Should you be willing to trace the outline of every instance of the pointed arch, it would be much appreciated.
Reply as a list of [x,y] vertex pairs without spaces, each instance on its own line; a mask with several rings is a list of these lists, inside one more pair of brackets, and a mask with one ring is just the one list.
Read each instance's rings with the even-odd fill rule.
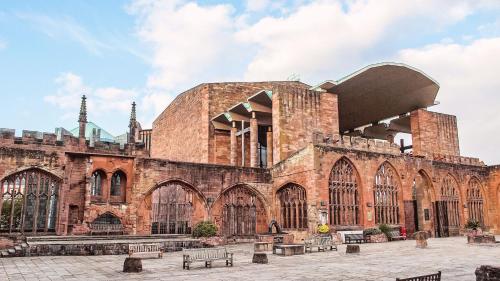
[[214,204],[213,209],[216,213],[215,215],[220,218],[220,222],[221,233],[227,237],[253,237],[256,233],[265,231],[267,216],[262,194],[248,184],[236,184],[222,192]]
[[473,176],[469,181],[466,194],[467,208],[468,210],[469,220],[473,220],[479,222],[482,226],[485,222],[484,215],[484,200],[481,183],[477,177]]
[[336,161],[331,170],[329,178],[329,221],[330,225],[339,226],[351,226],[360,224],[360,205],[359,174],[350,160],[345,157],[343,157]]
[[0,180],[0,231],[7,232],[31,232],[35,234],[39,232],[50,232],[55,231],[56,225],[59,201],[59,191],[61,184],[61,180],[58,176],[37,167],[32,167],[12,173]]
[[192,186],[182,181],[174,180],[168,180],[157,185],[147,193],[151,195],[151,234],[191,234],[193,223],[193,218],[196,196],[195,188]]
[[460,193],[457,180],[449,172],[443,177],[439,191],[439,200],[436,204],[437,234],[442,237],[457,235],[459,234],[460,226]]
[[307,197],[305,188],[295,183],[287,183],[278,189],[276,195],[278,203],[280,210],[280,225],[283,229],[306,230],[308,227],[307,204]]
[[380,165],[375,175],[374,191],[375,219],[375,223],[380,224],[400,224],[400,207],[401,185],[397,171],[388,161],[386,161]]

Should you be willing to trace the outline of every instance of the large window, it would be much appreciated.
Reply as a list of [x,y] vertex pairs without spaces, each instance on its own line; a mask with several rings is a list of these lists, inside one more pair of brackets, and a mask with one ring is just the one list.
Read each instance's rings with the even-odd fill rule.
[[192,224],[193,202],[193,191],[187,186],[181,183],[174,182],[170,182],[161,186],[154,191],[152,195],[152,234],[187,234],[191,233]]
[[306,192],[304,188],[296,184],[290,183],[281,188],[277,193],[277,197],[279,201],[280,211],[281,227],[285,229],[307,229],[308,225],[307,218],[307,211]]
[[331,225],[343,226],[358,225],[359,223],[359,215],[360,211],[359,200],[358,180],[357,173],[351,163],[347,159],[343,158],[335,164],[330,174],[329,181],[329,219]]
[[91,195],[94,196],[100,196],[102,195],[103,185],[105,177],[105,175],[102,171],[98,170],[93,173],[91,179]]
[[484,224],[484,220],[483,209],[484,204],[479,181],[475,177],[469,181],[469,186],[467,190],[467,206],[469,215],[469,219],[477,221],[482,225]]
[[447,221],[447,225],[451,228],[457,228],[460,226],[459,211],[459,193],[457,187],[456,181],[448,174],[443,180],[440,193],[442,204],[444,205],[442,209],[446,210],[447,215],[446,219]]
[[257,194],[252,190],[244,185],[240,185],[227,190],[222,196],[222,231],[224,235],[228,237],[235,236],[252,236],[256,234],[257,230],[257,225],[264,212],[263,205],[257,197]]
[[124,190],[126,185],[126,177],[123,172],[119,171],[118,171],[113,174],[113,175],[111,179],[111,184],[110,195],[113,196],[120,196],[124,194]]
[[41,170],[35,169],[31,169],[8,176],[0,181],[0,188],[1,192],[0,203],[0,231],[17,232],[47,232],[55,230],[56,224],[58,201],[58,196],[60,180],[53,175]]
[[380,166],[375,176],[374,196],[375,206],[375,222],[378,224],[399,224],[400,220],[399,215],[399,180],[396,172],[392,166],[386,162]]

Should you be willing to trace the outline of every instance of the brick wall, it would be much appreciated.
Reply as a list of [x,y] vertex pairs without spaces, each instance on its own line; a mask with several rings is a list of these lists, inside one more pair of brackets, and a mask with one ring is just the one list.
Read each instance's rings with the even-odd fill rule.
[[432,112],[422,109],[411,112],[411,126],[413,150],[414,155],[431,156],[435,154],[459,156],[460,155],[458,135],[457,120],[455,116],[446,114]]
[[273,89],[273,161],[276,163],[287,158],[291,154],[303,148],[309,143],[313,143],[317,135],[331,138],[339,133],[337,96],[330,93],[324,93],[295,87],[285,86],[279,86]]

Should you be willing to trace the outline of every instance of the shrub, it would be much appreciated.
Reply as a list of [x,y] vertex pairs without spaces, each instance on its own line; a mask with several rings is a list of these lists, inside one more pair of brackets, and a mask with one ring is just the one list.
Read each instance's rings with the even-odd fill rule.
[[195,225],[192,236],[197,238],[200,237],[212,237],[216,235],[217,233],[217,226],[213,223],[210,221],[204,221]]
[[479,221],[474,220],[470,219],[470,221],[469,219],[465,225],[465,228],[468,229],[477,230],[480,226],[480,225]]
[[323,225],[319,225],[317,229],[319,233],[324,234],[325,234],[329,233],[330,229],[329,229],[328,225],[324,224]]
[[364,236],[375,235],[381,234],[383,232],[380,229],[375,227],[376,228],[368,228],[363,230],[363,234]]
[[389,238],[389,236],[391,231],[391,227],[389,225],[385,224],[380,224],[379,226],[379,230],[383,233]]

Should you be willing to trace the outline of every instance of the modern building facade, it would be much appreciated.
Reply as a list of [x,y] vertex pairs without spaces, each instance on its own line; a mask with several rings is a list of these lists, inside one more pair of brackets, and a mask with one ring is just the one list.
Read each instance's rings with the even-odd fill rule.
[[[492,232],[500,233],[500,166],[487,166],[478,159],[460,155],[456,116],[430,111],[439,90],[439,84],[423,72],[403,64],[382,63],[364,68],[338,81],[330,81],[314,86],[295,81],[207,83],[195,87],[179,95],[156,119],[151,130],[142,130],[136,119],[134,103],[126,145],[102,141],[94,133],[88,138],[85,98],[80,109],[78,134],[54,134],[25,131],[19,139],[12,130],[2,129],[0,136],[0,230],[4,233],[22,232],[29,236],[55,233],[59,235],[86,235],[94,224],[122,225],[125,233],[142,235],[174,233],[185,234],[199,221],[210,220],[218,224],[220,236],[248,238],[266,232],[271,221],[276,220],[282,228],[299,239],[315,232],[318,224],[327,222],[333,230],[358,230],[382,224],[405,227],[409,233],[424,229],[437,237],[458,235],[468,220],[476,220]],[[394,143],[399,134],[406,134],[412,143]]]

